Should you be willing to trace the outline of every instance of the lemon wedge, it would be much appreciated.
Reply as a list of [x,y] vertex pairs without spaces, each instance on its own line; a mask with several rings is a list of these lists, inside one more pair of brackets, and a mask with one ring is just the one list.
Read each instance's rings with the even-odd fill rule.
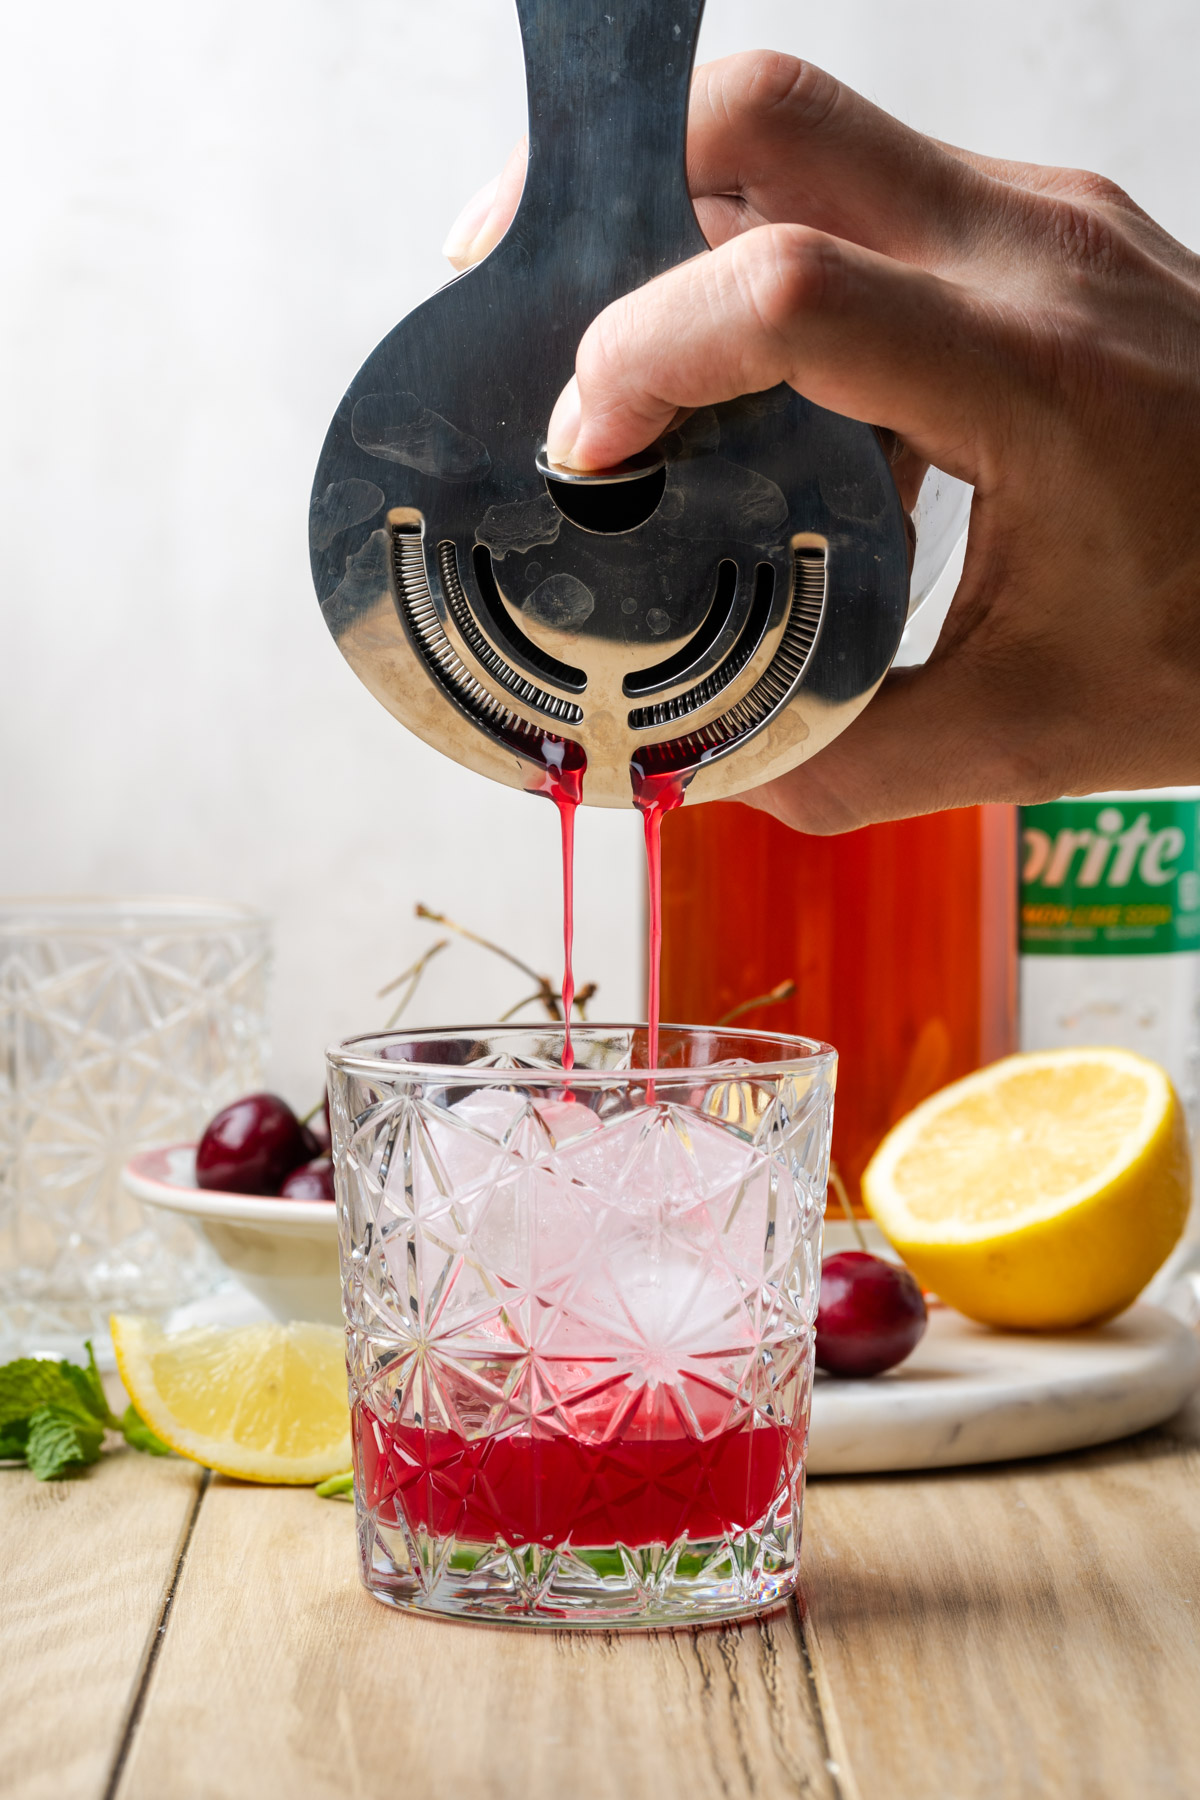
[[865,1207],[919,1280],[952,1307],[983,1323],[1023,1329],[1066,1329],[1109,1318],[1131,1303],[1166,1258],[1182,1232],[1191,1197],[1190,1151],[1182,1109],[1165,1071],[1141,1056],[1116,1048],[1072,1048],[1010,1056],[943,1089],[910,1113],[885,1138],[862,1176]]
[[152,1320],[114,1314],[111,1327],[118,1372],[139,1414],[172,1449],[217,1471],[251,1482],[312,1485],[350,1467],[351,1457],[343,1333],[332,1325],[263,1323],[233,1328],[199,1327],[168,1335]]

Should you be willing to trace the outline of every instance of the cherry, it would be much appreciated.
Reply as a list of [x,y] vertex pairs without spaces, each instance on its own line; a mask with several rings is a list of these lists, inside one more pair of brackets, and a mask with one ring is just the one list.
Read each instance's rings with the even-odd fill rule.
[[836,1376],[871,1376],[895,1366],[911,1353],[927,1328],[927,1313],[921,1289],[909,1270],[864,1251],[845,1251],[827,1258],[822,1270],[820,1300],[816,1323],[816,1362],[819,1367]]
[[331,1201],[335,1198],[332,1160],[323,1156],[306,1163],[295,1169],[288,1175],[280,1189],[280,1197],[296,1199]]
[[285,1177],[300,1164],[309,1161],[317,1152],[315,1140],[284,1101],[276,1095],[261,1092],[238,1099],[218,1113],[208,1124],[198,1144],[196,1155],[196,1181],[202,1189],[258,1195],[275,1195]]

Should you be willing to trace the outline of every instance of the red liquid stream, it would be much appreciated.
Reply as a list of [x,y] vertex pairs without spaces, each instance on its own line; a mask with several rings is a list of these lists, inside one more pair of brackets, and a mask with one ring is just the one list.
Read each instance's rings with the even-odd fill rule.
[[541,744],[542,767],[534,776],[529,790],[547,796],[557,808],[560,820],[562,853],[564,967],[561,993],[564,1018],[563,1068],[569,1071],[574,1067],[574,1051],[571,1039],[571,1020],[575,988],[573,972],[574,888],[573,877],[575,816],[582,797],[583,780],[586,770],[586,757],[581,747],[572,741],[546,737]]
[[[554,1432],[535,1419],[530,1431],[469,1439],[450,1429],[386,1422],[360,1404],[354,1408],[353,1429],[361,1493],[384,1524],[404,1521],[410,1529],[473,1542],[589,1546],[671,1544],[686,1533],[691,1540],[710,1539],[755,1526],[802,1462],[804,1432],[769,1421],[743,1422],[699,1439],[682,1432],[666,1390],[645,1388],[632,1415],[619,1420],[619,1436],[599,1440]],[[728,1410],[729,1401],[713,1395],[707,1411]],[[626,1388],[617,1408],[623,1410],[630,1394]]]
[[[647,1063],[650,1070],[657,1068],[659,1046],[662,927],[661,826],[664,815],[682,804],[684,797],[684,778],[677,772],[649,772],[635,760],[630,765],[634,804],[643,814],[647,862],[649,930],[648,955],[648,1032]],[[652,1104],[655,1098],[655,1085],[652,1077],[647,1084],[647,1101]]]
[[[573,971],[574,893],[573,874],[575,817],[582,795],[587,756],[575,741],[546,736],[538,746],[542,766],[533,773],[528,788],[551,799],[560,815],[562,850],[564,966],[562,989],[564,1020],[563,1068],[569,1071],[575,1066],[570,1022],[575,990]],[[680,772],[647,770],[635,757],[630,766],[634,805],[643,815],[646,848],[649,904],[647,1065],[651,1071],[657,1066],[659,1047],[662,927],[661,831],[663,816],[683,803],[686,779]],[[647,1082],[647,1101],[654,1103],[654,1081]]]
[[[730,1399],[688,1384],[692,1431],[683,1429],[668,1386],[644,1386],[634,1399],[625,1384],[586,1405],[586,1433],[557,1430],[535,1417],[528,1430],[470,1437],[447,1427],[384,1420],[359,1402],[353,1409],[352,1423],[359,1488],[380,1522],[467,1542],[611,1547],[707,1540],[753,1528],[803,1464],[804,1422],[789,1427],[759,1417],[723,1427]],[[650,771],[631,763],[634,805],[643,813],[649,893],[648,1069],[658,1066],[662,926],[661,827],[664,815],[682,804],[686,781],[677,771]],[[573,831],[587,764],[582,748],[569,740],[544,739],[541,766],[529,781],[530,790],[548,796],[559,811],[562,836],[564,960],[564,1069],[574,1067],[570,1028],[573,995]],[[654,1081],[648,1080],[647,1101],[654,1103]]]

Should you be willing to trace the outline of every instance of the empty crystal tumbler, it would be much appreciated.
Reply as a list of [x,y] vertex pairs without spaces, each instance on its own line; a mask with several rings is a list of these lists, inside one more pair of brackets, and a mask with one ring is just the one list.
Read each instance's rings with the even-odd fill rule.
[[0,899],[0,1356],[32,1352],[77,1355],[90,1334],[103,1361],[112,1309],[165,1310],[212,1288],[221,1273],[211,1254],[183,1219],[143,1206],[121,1186],[120,1169],[135,1150],[196,1137],[216,1109],[262,1081],[270,923],[247,907],[188,899]]
[[361,1574],[376,1598],[409,1609],[529,1625],[670,1626],[749,1614],[779,1604],[796,1584],[836,1054],[819,1042],[746,1031],[663,1027],[658,1069],[647,1071],[644,1026],[574,1026],[575,1067],[563,1071],[563,1028],[514,1026],[359,1037],[329,1052]]

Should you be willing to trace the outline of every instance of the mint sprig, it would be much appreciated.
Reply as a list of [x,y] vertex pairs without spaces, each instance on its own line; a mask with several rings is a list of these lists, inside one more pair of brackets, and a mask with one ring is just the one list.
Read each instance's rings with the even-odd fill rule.
[[40,1480],[58,1479],[73,1468],[89,1465],[99,1459],[105,1428],[100,1422],[76,1408],[57,1405],[46,1405],[36,1409],[30,1418],[25,1448],[25,1460],[32,1473]]
[[64,1359],[60,1361],[21,1358],[0,1367],[0,1460],[23,1461],[39,1480],[57,1479],[99,1460],[106,1431],[119,1431],[133,1448],[157,1456],[171,1453],[130,1405],[119,1420],[109,1407],[90,1341],[86,1343],[87,1363],[81,1366]]
[[343,1499],[353,1501],[353,1471],[333,1476],[315,1485],[314,1492],[318,1497]]
[[137,1450],[156,1456],[169,1456],[175,1453],[144,1421],[131,1402],[121,1417],[120,1426],[127,1443]]

